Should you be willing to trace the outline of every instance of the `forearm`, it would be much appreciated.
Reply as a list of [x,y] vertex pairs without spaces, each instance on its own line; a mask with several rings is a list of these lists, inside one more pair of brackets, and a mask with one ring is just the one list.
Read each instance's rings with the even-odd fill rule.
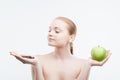
[[32,66],[32,80],[44,80],[42,69],[42,68],[39,64],[37,65]]
[[36,70],[32,64],[31,66],[31,70],[32,76],[32,80],[36,80]]

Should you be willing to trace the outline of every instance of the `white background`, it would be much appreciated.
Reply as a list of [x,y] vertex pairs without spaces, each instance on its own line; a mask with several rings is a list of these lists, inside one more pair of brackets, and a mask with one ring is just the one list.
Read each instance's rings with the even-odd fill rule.
[[92,67],[91,72],[89,78],[89,80],[119,80],[120,78],[120,61],[120,47],[119,49],[120,41],[120,34],[119,30],[120,24],[120,4],[119,0],[0,0],[0,80],[32,80],[31,78],[31,74],[30,65],[24,64],[18,61],[12,56],[10,56],[9,52],[14,51],[18,53],[31,54],[31,55],[40,54],[44,54],[49,52],[53,49],[47,45],[47,38],[48,28],[51,22],[55,17],[60,16],[64,16],[69,18],[73,20],[77,26],[78,30],[75,42],[74,43],[74,48],[75,56],[86,59],[90,56],[90,52],[92,47],[99,45],[111,50],[112,54],[109,60],[101,67]]

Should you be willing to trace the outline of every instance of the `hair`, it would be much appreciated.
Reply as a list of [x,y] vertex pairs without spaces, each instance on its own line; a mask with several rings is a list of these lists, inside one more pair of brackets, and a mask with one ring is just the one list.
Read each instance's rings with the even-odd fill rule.
[[[59,19],[63,21],[69,25],[68,30],[70,35],[74,35],[72,34],[76,35],[77,30],[76,26],[74,22],[68,18],[64,17],[57,17],[54,19]],[[73,56],[73,43],[71,41],[70,46],[70,51]]]

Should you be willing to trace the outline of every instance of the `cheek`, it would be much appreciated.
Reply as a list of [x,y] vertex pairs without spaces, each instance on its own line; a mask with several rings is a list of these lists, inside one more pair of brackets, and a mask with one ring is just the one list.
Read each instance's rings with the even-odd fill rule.
[[69,40],[69,36],[65,34],[62,35],[58,37],[57,36],[57,40],[63,43],[67,43]]

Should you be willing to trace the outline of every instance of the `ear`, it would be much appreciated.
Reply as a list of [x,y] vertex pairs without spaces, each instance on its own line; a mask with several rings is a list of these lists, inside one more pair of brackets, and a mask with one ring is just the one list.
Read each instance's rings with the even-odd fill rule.
[[70,35],[69,43],[70,41],[70,43],[74,41],[75,37],[74,33],[73,35]]

